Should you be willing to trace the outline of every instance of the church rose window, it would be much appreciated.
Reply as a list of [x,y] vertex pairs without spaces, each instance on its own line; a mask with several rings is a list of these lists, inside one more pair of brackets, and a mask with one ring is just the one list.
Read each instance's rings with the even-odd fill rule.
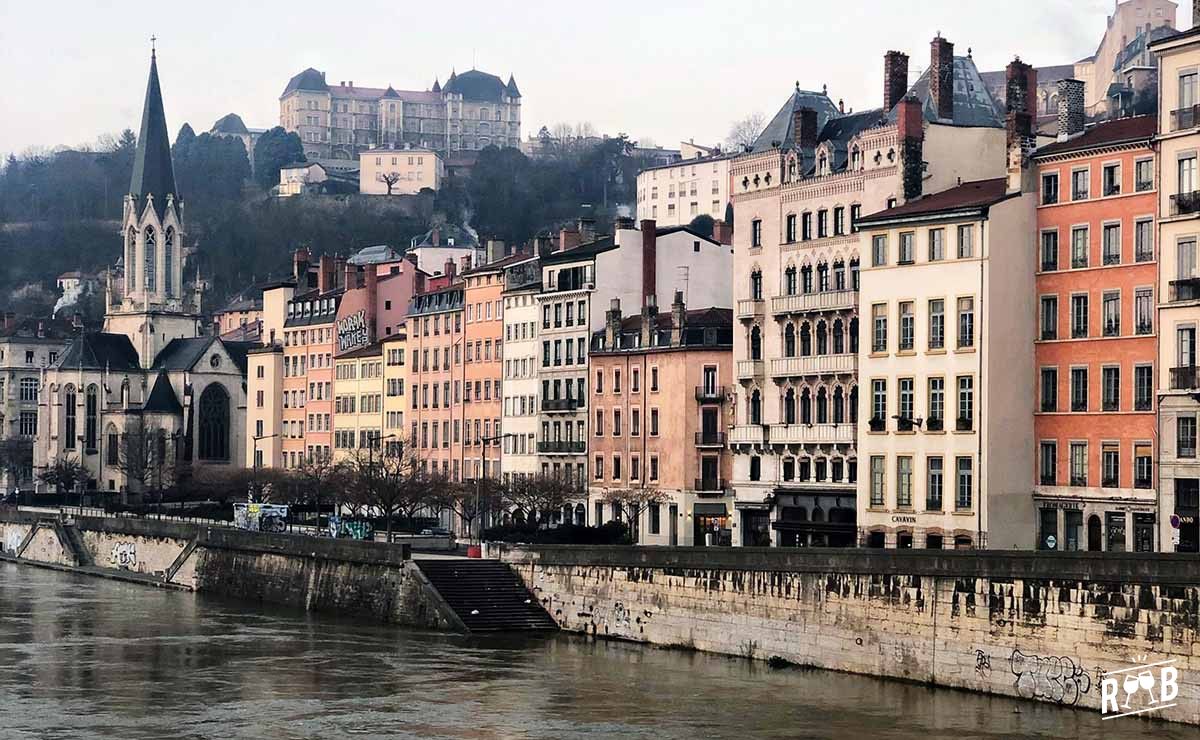
[[223,387],[216,382],[208,386],[201,395],[199,406],[199,459],[204,460],[229,460],[229,441],[230,421],[229,396]]

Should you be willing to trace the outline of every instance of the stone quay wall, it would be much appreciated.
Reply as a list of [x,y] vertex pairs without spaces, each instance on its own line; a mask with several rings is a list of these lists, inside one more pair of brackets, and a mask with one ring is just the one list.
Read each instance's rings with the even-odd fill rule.
[[151,519],[103,517],[64,518],[0,508],[0,555],[5,559],[146,583],[155,583],[261,603],[281,604],[312,610],[359,615],[408,626],[442,629],[463,629],[461,622],[410,559],[408,546],[297,535],[272,534]]
[[593,635],[762,659],[780,658],[795,664],[1025,698],[1099,711],[1104,673],[1171,659],[1179,674],[1176,705],[1151,716],[1200,725],[1200,559],[1156,554],[920,551],[645,548],[586,546],[502,546],[491,549],[519,573],[563,629]]

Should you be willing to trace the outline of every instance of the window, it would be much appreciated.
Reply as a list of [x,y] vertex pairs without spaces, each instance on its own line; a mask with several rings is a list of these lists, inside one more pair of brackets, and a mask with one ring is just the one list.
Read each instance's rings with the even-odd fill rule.
[[909,351],[913,350],[914,344],[914,325],[915,321],[913,311],[913,303],[909,301],[899,303],[900,332],[899,343],[899,351]]
[[1073,295],[1071,298],[1072,309],[1071,314],[1071,334],[1072,338],[1084,338],[1088,336],[1088,297],[1085,293],[1084,295]]
[[872,351],[876,353],[887,352],[887,304],[876,304],[872,306],[873,320],[873,330]]
[[1153,332],[1153,290],[1149,288],[1140,288],[1135,290],[1134,297],[1134,315],[1135,333],[1140,334],[1149,334]]
[[877,235],[872,238],[872,266],[883,266],[887,264],[887,239],[886,235]]
[[872,406],[871,431],[883,431],[886,425],[887,411],[887,381],[883,379],[877,379],[872,381]]
[[822,209],[817,212],[817,234],[818,238],[825,238],[828,234],[828,212],[826,209]]
[[1148,365],[1140,365],[1134,367],[1134,411],[1151,411],[1154,392],[1153,379],[1153,367]]
[[1108,164],[1103,166],[1102,173],[1103,196],[1109,196],[1119,195],[1121,191],[1121,176],[1119,164]]
[[1041,326],[1039,335],[1041,340],[1053,340],[1057,338],[1057,323],[1058,319],[1057,312],[1058,305],[1057,296],[1043,296],[1040,300],[1040,320]]
[[649,426],[649,432],[651,436],[658,436],[659,432],[659,409],[655,408],[650,409]]
[[1058,232],[1054,230],[1049,231],[1045,231],[1041,233],[1041,258],[1040,262],[1042,271],[1053,271],[1058,269]]
[[1041,179],[1042,189],[1042,194],[1041,203],[1044,205],[1050,205],[1058,202],[1059,176],[1057,172],[1043,174]]
[[39,393],[38,382],[36,378],[25,377],[20,379],[19,386],[19,400],[23,402],[37,402]]
[[944,411],[944,378],[938,377],[931,377],[928,381],[928,417],[926,421],[926,428],[930,431],[941,431],[943,427]]
[[792,243],[796,241],[796,234],[797,218],[796,214],[788,214],[786,218],[785,227],[785,241],[788,243]]
[[1070,372],[1071,384],[1071,411],[1076,412],[1086,412],[1088,409],[1088,386],[1087,379],[1088,372],[1087,368],[1072,368]]
[[956,431],[970,431],[973,427],[973,376],[959,376],[957,380],[958,396],[958,412],[956,426]]
[[899,251],[898,264],[912,264],[914,261],[914,251],[915,253],[914,242],[915,238],[913,232],[904,232],[899,235]]
[[1135,443],[1134,476],[1134,487],[1143,489],[1150,488],[1152,484],[1153,467],[1153,460],[1150,443]]
[[1135,191],[1140,192],[1151,190],[1154,186],[1153,177],[1153,160],[1149,159],[1140,160],[1135,163]]
[[1120,387],[1120,373],[1118,367],[1109,366],[1102,368],[1102,409],[1105,411],[1117,411],[1119,407]]
[[1196,458],[1196,451],[1197,420],[1195,415],[1182,414],[1177,417],[1177,457],[1184,458]]
[[68,450],[74,450],[76,446],[77,426],[77,413],[78,409],[77,398],[74,386],[68,385],[63,389],[64,423],[64,448]]
[[944,259],[944,229],[939,228],[935,229],[930,229],[928,233],[929,245],[929,261],[939,261]]
[[1076,227],[1072,229],[1071,262],[1072,269],[1087,268],[1089,263],[1088,227]]
[[970,297],[958,298],[958,343],[957,345],[959,349],[972,347],[974,336],[974,299]]
[[912,504],[912,456],[897,456],[897,478],[896,485],[897,507],[904,508],[911,508]]
[[881,507],[884,505],[885,459],[883,456],[871,456],[870,461],[871,474],[870,505],[873,507]]
[[1042,441],[1039,446],[1039,481],[1041,485],[1052,486],[1057,485],[1056,467],[1057,463],[1057,443],[1053,441]]
[[806,241],[812,238],[812,212],[804,212],[801,217],[801,238]]
[[1140,263],[1154,260],[1153,235],[1153,221],[1150,219],[1143,219],[1135,222],[1134,230],[1135,252],[1135,261]]
[[1069,448],[1069,484],[1072,486],[1087,486],[1087,443],[1083,442],[1071,442]]
[[844,226],[844,218],[845,210],[843,206],[836,206],[833,211],[833,229],[834,235],[842,235],[845,233]]
[[1081,170],[1076,170],[1071,173],[1072,191],[1072,199],[1074,201],[1087,199],[1089,194],[1089,171],[1085,169]]
[[1103,335],[1107,337],[1114,337],[1120,335],[1120,294],[1117,292],[1107,292],[1103,294],[1102,305]]
[[973,237],[974,227],[971,225],[960,225],[957,229],[957,254],[958,258],[969,258],[973,256]]
[[20,411],[18,431],[19,435],[29,437],[36,436],[37,432],[37,411]]
[[612,459],[612,480],[621,480],[621,464],[622,458],[618,455],[614,455]]
[[956,458],[956,510],[968,510],[972,508],[973,502],[973,461],[971,457],[963,456]]
[[913,426],[914,406],[914,380],[911,378],[898,378],[898,398],[899,414],[898,429],[901,431],[911,431]]
[[[604,476],[604,458],[600,455],[596,455],[593,464],[594,476],[595,480],[602,480]],[[598,502],[597,502],[598,505],[603,505]]]
[[1057,400],[1057,385],[1058,381],[1057,368],[1051,367],[1041,368],[1040,375],[1040,393],[1041,401],[1040,408],[1042,412],[1056,412],[1058,407]]
[[1114,265],[1121,263],[1120,224],[1105,224],[1102,229],[1102,259],[1104,265]]
[[604,413],[602,409],[597,409],[595,413],[594,432],[595,436],[599,437],[603,435],[604,431]]
[[650,369],[650,392],[656,392],[659,390],[659,368],[653,365]]
[[929,301],[929,337],[928,344],[930,350],[940,350],[944,348],[944,325],[945,321],[944,310],[944,299],[935,299]]
[[751,248],[757,248],[762,246],[762,222],[760,219],[756,219],[751,222]]
[[927,462],[926,511],[940,511],[942,508],[944,480],[943,460],[942,456],[929,456]]
[[1101,487],[1119,487],[1120,471],[1120,449],[1117,443],[1106,442],[1102,444],[1101,453]]

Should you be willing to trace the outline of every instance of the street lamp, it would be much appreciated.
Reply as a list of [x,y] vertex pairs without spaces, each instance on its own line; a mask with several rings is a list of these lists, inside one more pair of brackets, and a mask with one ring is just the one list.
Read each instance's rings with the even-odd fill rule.
[[476,477],[475,495],[475,511],[476,517],[479,521],[478,528],[479,539],[481,539],[483,521],[480,509],[480,493],[481,479],[486,476],[486,471],[488,459],[488,445],[493,442],[518,436],[511,433],[503,433],[498,435],[481,437],[480,440],[483,445],[483,468],[481,476]]
[[273,438],[281,436],[279,432],[268,435],[257,435],[253,436],[252,467],[252,494],[257,495],[258,489],[258,470],[259,466],[258,443],[260,440]]

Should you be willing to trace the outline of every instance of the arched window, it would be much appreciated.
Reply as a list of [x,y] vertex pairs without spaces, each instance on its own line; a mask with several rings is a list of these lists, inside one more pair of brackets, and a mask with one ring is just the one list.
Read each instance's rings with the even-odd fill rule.
[[167,227],[164,237],[164,263],[163,292],[166,297],[170,297],[173,295],[174,275],[173,269],[174,263],[174,251],[175,231],[173,227]]
[[143,254],[144,266],[144,282],[143,289],[147,292],[154,292],[156,289],[156,239],[154,231],[152,227],[146,226],[145,231]]
[[219,383],[211,383],[200,396],[199,409],[198,434],[199,440],[199,459],[204,460],[229,460],[230,445],[229,441],[230,421],[229,395]]
[[796,335],[794,325],[790,323],[785,326],[784,333],[784,351],[785,357],[796,357]]
[[85,451],[94,452],[97,448],[98,410],[98,387],[94,383],[87,387],[85,399]]
[[805,295],[813,292],[812,269],[812,265],[806,265],[801,269],[802,277],[802,291]]
[[817,345],[816,354],[823,355],[828,354],[828,346],[827,325],[823,320],[817,323],[816,333]]
[[801,423],[806,424],[812,424],[812,420],[811,397],[809,389],[806,388],[802,390],[800,398],[800,413]]
[[68,384],[63,388],[63,404],[65,413],[63,437],[65,437],[63,447],[68,450],[74,450],[76,446],[77,422],[77,404],[76,391],[74,385]]
[[826,263],[820,263],[817,268],[818,280],[818,290],[821,292],[825,292],[830,290],[829,272],[829,265]]
[[760,390],[756,389],[751,392],[748,412],[750,424],[761,424],[761,395]]
[[834,290],[838,291],[842,291],[846,290],[846,282],[845,265],[843,261],[838,260],[833,263]]
[[797,287],[797,276],[795,266],[790,266],[785,269],[784,292],[785,290],[785,295],[796,295]]
[[844,326],[841,318],[834,320],[832,332],[833,344],[832,352],[835,354],[841,354],[845,353],[845,345]]
[[750,276],[750,298],[753,300],[762,300],[762,274],[760,270],[754,270]]
[[850,290],[859,291],[859,260],[855,258],[850,261]]
[[850,320],[850,328],[849,332],[850,344],[850,353],[858,353],[859,339],[858,334],[859,328],[857,316]]
[[833,423],[837,424],[844,423],[845,419],[845,401],[843,389],[840,387],[836,387],[833,393],[832,400],[832,417]]
[[136,231],[130,226],[127,236],[127,242],[125,262],[124,266],[126,281],[126,293],[136,290]]
[[126,408],[131,400],[129,379],[125,378],[122,382],[120,391],[121,393],[121,399],[122,407]]
[[828,397],[826,389],[823,387],[817,391],[816,398],[816,422],[823,424],[828,423]]
[[796,397],[794,389],[790,388],[786,391],[784,398],[784,420],[785,424],[795,424],[796,408]]
[[812,346],[810,325],[806,323],[801,325],[800,334],[800,355],[806,357],[812,355]]
[[828,159],[826,154],[822,153],[819,157],[818,164],[818,174],[823,175],[828,174],[827,163],[828,163]]
[[849,421],[852,423],[857,423],[858,415],[858,388],[856,386],[851,389],[849,397]]
[[752,360],[762,360],[762,344],[761,331],[758,326],[754,326],[751,330],[750,341],[750,354]]
[[105,464],[111,466],[115,466],[119,464],[119,458],[120,446],[119,437],[116,426],[111,423],[106,426],[105,435],[106,438],[105,443],[106,447],[105,452]]

